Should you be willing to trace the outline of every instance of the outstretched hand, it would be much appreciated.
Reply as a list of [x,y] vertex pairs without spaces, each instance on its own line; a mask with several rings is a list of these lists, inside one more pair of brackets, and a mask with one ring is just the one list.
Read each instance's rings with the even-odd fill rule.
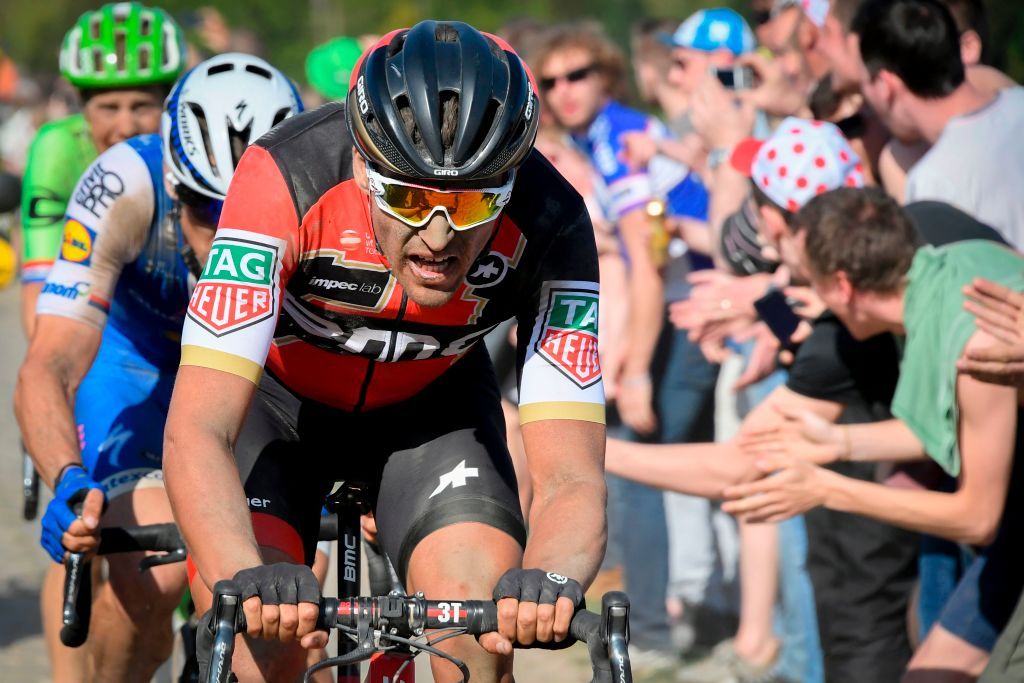
[[997,344],[986,346],[969,345],[957,363],[958,370],[981,381],[1024,389],[1024,294],[977,277],[971,284],[965,287],[963,291],[967,299],[964,304],[964,309],[975,315],[977,327],[996,340]]
[[755,463],[756,467],[768,476],[753,482],[729,487],[722,493],[726,501],[722,506],[723,510],[746,522],[755,523],[771,523],[780,522],[824,504],[824,488],[821,481],[823,470],[815,464],[783,454],[760,456]]
[[826,465],[848,456],[848,447],[840,426],[834,424],[807,409],[781,405],[772,406],[782,418],[782,422],[765,427],[742,431],[736,440],[742,451],[756,457],[779,455],[820,465]]

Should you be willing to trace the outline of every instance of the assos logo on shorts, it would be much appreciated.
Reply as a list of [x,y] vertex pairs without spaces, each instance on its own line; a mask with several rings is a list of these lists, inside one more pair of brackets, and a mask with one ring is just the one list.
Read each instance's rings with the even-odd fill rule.
[[550,289],[546,321],[537,346],[537,352],[581,388],[587,388],[600,380],[601,373],[598,355],[598,293],[593,291]]
[[213,243],[206,266],[191,298],[188,311],[190,317],[217,337],[264,320],[275,313],[276,307],[274,299],[274,277],[278,257],[276,248],[254,241],[230,237],[221,237]]

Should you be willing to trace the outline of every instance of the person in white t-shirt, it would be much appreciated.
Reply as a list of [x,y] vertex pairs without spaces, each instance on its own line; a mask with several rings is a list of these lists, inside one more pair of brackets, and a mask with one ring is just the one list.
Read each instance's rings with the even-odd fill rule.
[[936,0],[869,0],[862,5],[853,23],[853,31],[859,38],[862,65],[860,86],[866,99],[900,142],[926,141],[932,147],[912,169],[906,181],[905,202],[936,199],[954,205],[1000,231],[1016,249],[1024,247],[1024,159],[1017,151],[1024,132],[1024,88],[1014,87],[995,93],[981,91],[966,81],[957,27],[948,9]]

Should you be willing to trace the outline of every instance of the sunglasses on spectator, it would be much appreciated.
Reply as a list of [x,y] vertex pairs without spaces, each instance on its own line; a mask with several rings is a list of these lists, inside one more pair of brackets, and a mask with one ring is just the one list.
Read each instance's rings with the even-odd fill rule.
[[557,76],[539,78],[539,84],[543,90],[550,90],[554,88],[561,79],[571,83],[576,83],[588,77],[595,69],[595,65],[588,65]]
[[206,224],[216,226],[219,221],[223,207],[224,201],[209,197],[198,192],[181,183],[176,183],[174,187],[178,200],[181,204],[188,207],[195,218],[199,221]]
[[410,183],[384,176],[367,164],[366,168],[370,190],[379,208],[387,214],[414,228],[423,227],[438,210],[443,213],[454,230],[460,231],[470,229],[495,219],[510,200],[515,177],[514,172],[510,173],[507,182],[500,187],[471,189],[447,190]]

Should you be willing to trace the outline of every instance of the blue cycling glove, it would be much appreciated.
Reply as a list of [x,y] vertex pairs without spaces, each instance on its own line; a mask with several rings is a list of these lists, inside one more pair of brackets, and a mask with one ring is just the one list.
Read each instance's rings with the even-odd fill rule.
[[[78,517],[73,508],[84,501],[90,489],[103,489],[100,485],[92,479],[83,467],[74,466],[67,468],[57,483],[54,493],[54,497],[48,505],[42,520],[41,545],[55,562],[62,563],[66,551],[61,542],[62,536]],[[104,493],[104,509],[106,506],[106,497]]]

